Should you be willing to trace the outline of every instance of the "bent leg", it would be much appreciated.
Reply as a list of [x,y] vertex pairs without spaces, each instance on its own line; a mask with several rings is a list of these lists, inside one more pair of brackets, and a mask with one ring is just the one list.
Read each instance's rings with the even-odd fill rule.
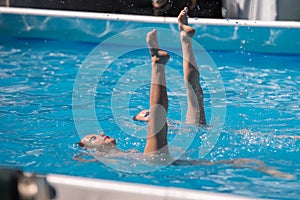
[[179,29],[182,48],[183,58],[183,63],[184,79],[186,87],[188,102],[188,107],[186,117],[186,122],[190,124],[202,125],[206,125],[206,120],[203,102],[203,91],[200,85],[200,75],[194,55],[192,45],[192,38],[195,33],[195,29],[189,26],[188,23],[187,8],[184,8],[181,12],[178,17],[178,25]]
[[151,56],[152,64],[151,86],[150,93],[150,118],[148,124],[148,129],[147,140],[146,145],[144,150],[144,154],[158,154],[163,153],[168,154],[167,137],[167,125],[166,120],[168,108],[168,100],[166,88],[165,70],[165,66],[169,59],[169,54],[166,52],[159,49],[158,41],[155,29],[147,34],[147,38],[146,39]]

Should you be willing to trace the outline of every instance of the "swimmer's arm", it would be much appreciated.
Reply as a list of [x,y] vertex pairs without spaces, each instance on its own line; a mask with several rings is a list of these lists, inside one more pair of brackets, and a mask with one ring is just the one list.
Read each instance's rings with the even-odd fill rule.
[[176,165],[180,165],[178,166],[187,165],[202,166],[209,166],[218,164],[221,162],[216,161],[212,162],[214,161],[198,160],[177,160],[175,161],[171,164]]
[[74,155],[73,159],[74,157],[74,160],[76,160],[80,162],[96,162],[99,160],[95,159],[88,159],[82,158],[82,156],[87,155],[89,154],[85,154],[81,153],[82,154],[78,154]]
[[263,162],[258,160],[253,159],[239,158],[241,159],[227,160],[215,161],[195,160],[177,160],[172,163],[175,165],[188,165],[205,166],[209,166],[221,164],[231,165],[235,168],[247,168],[255,170],[269,175],[274,177],[281,178],[289,180],[295,179],[295,177],[291,174],[279,171],[279,170],[272,168],[268,166]]

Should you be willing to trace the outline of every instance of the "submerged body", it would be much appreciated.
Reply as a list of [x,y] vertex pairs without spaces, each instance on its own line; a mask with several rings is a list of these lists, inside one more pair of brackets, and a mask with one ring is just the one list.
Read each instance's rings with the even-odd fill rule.
[[99,135],[95,134],[91,134],[84,137],[82,142],[77,143],[80,146],[89,149],[88,155],[92,156],[94,159],[87,159],[83,158],[84,154],[79,154],[74,156],[74,159],[83,162],[97,162],[102,160],[105,158],[106,161],[111,159],[111,161],[115,161],[115,158],[122,158],[126,159],[143,164],[147,164],[151,165],[155,164],[164,165],[169,165],[169,164],[177,166],[189,165],[204,166],[210,166],[223,164],[224,165],[231,165],[236,168],[247,168],[255,170],[275,177],[290,180],[295,179],[295,177],[289,173],[285,173],[273,168],[268,166],[263,162],[258,160],[252,159],[242,158],[230,160],[211,161],[203,160],[185,160],[175,159],[165,153],[155,154],[150,155],[152,156],[146,156],[142,153],[135,150],[123,151],[116,147],[116,141],[102,133]]

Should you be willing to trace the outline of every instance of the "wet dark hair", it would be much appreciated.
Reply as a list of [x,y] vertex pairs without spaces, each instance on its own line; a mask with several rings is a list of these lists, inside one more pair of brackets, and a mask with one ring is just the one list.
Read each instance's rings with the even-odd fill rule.
[[81,142],[77,142],[76,145],[78,145],[80,147],[84,147],[84,144]]

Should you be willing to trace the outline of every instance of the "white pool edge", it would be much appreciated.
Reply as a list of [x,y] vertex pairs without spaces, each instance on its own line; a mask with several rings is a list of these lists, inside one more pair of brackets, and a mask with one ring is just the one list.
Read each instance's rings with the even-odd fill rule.
[[64,200],[68,199],[77,200],[85,199],[86,200],[93,199],[110,200],[114,199],[131,200],[152,200],[156,199],[165,200],[216,200],[220,199],[225,200],[253,200],[253,198],[249,198],[227,194],[221,193],[215,193],[195,190],[170,187],[155,186],[140,184],[94,179],[51,174],[47,175],[47,180],[56,190],[57,195],[56,200]]
[[[62,17],[75,18],[92,19],[111,20],[128,21],[148,23],[177,23],[177,17],[166,17],[148,16],[136,15],[114,14],[107,13],[85,12],[72,11],[56,10],[38,9],[26,8],[2,7],[0,7],[0,14],[7,14],[30,15],[43,16]],[[260,27],[267,27],[290,28],[300,28],[300,22],[292,21],[255,21],[247,20],[225,19],[218,19],[198,18],[200,19],[194,18],[190,18],[189,22],[193,24],[218,25],[223,26],[242,26],[253,27],[251,26]]]

